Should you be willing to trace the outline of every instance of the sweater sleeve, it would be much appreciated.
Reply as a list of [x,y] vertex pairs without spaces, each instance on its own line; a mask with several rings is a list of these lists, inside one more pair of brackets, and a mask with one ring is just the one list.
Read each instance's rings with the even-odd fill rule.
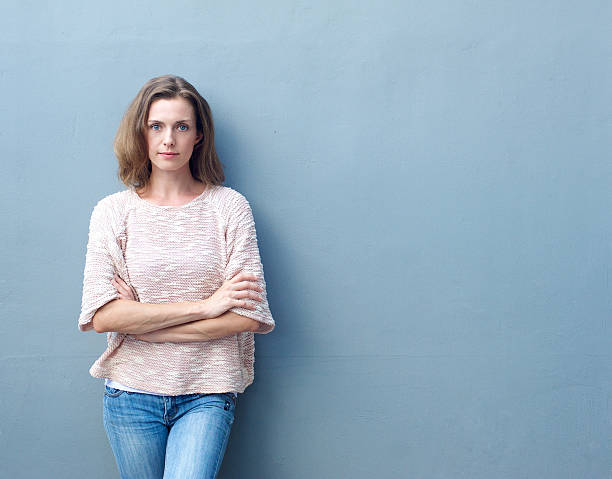
[[110,301],[119,298],[119,294],[111,282],[115,269],[112,257],[108,247],[109,230],[111,227],[110,216],[107,211],[107,206],[100,201],[93,209],[90,220],[89,233],[84,271],[81,311],[78,323],[79,330],[86,331],[93,329],[92,319],[98,309]]
[[274,329],[275,323],[270,311],[267,298],[266,284],[264,278],[263,266],[260,259],[255,227],[252,211],[248,202],[244,196],[237,194],[229,211],[228,225],[226,233],[227,249],[227,264],[225,272],[225,280],[229,279],[240,272],[254,273],[258,278],[259,285],[262,289],[262,301],[257,302],[253,301],[258,307],[254,310],[236,307],[228,310],[260,322],[263,326],[259,333],[268,333]]

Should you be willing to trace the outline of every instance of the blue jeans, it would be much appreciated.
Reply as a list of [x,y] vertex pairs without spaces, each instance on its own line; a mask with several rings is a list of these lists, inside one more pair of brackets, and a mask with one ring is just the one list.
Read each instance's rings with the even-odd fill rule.
[[122,479],[212,479],[216,477],[222,461],[234,419],[236,399],[233,393],[207,394],[191,394],[175,396],[159,396],[125,391],[105,386],[104,399],[104,426]]

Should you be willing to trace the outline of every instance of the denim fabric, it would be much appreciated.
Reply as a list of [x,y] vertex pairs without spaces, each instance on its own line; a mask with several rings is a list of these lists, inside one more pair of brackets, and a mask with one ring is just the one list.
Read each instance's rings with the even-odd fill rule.
[[233,422],[237,398],[233,393],[205,394],[191,394],[176,396],[161,396],[132,392],[105,386],[104,399],[104,426],[122,479],[212,479],[216,477],[222,461]]

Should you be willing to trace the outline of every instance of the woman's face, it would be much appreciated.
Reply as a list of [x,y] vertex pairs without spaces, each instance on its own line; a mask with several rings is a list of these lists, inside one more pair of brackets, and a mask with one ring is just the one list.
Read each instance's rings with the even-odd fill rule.
[[152,164],[152,168],[167,171],[178,171],[185,168],[189,173],[189,162],[195,145],[203,136],[197,132],[196,120],[193,108],[189,101],[181,97],[176,97],[171,99],[158,99],[151,104],[147,121],[147,132],[146,137],[147,141],[149,158]]

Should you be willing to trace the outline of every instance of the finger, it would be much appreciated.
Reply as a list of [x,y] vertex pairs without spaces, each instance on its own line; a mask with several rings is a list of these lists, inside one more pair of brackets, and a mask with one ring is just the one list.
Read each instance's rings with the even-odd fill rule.
[[124,293],[124,294],[130,298],[134,297],[130,288],[126,283],[121,281],[122,282],[118,283],[120,285],[121,289]]
[[233,282],[246,281],[244,280],[251,281],[255,281],[259,278],[253,273],[241,272],[237,274],[230,280]]
[[111,281],[114,287],[115,287],[119,294],[121,299],[135,300],[135,298],[130,288],[126,286],[125,287],[118,283],[116,279],[111,280]]
[[118,282],[118,280],[114,279],[113,278],[112,282],[115,287],[118,291],[119,292],[123,294],[128,294],[130,293],[129,289]]
[[258,283],[250,281],[241,281],[243,282],[235,283],[232,289],[236,290],[249,289],[261,292],[263,289]]
[[246,298],[251,299],[256,301],[260,301],[263,299],[261,296],[254,292],[247,290],[242,290],[244,291],[239,291],[234,293],[233,296],[234,299],[241,299]]
[[245,309],[253,310],[257,309],[257,305],[252,304],[246,301],[238,301],[239,304],[236,306]]
[[127,298],[126,298],[126,294],[122,291],[120,287],[117,283],[113,281],[112,283],[120,297],[122,299],[129,299]]
[[253,276],[254,274],[254,273],[243,271],[239,271],[230,279],[235,280],[240,280],[242,277],[247,276]]

